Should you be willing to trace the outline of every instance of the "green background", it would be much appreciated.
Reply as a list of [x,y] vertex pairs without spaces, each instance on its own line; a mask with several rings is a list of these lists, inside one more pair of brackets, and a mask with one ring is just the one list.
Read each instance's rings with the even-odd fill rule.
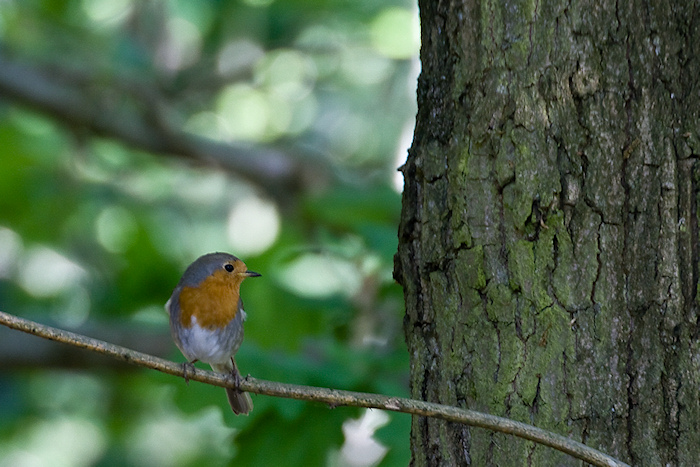
[[[183,362],[171,339],[163,306],[186,266],[200,254],[224,250],[240,256],[262,278],[246,280],[241,291],[249,317],[237,362],[243,374],[283,382],[406,396],[408,363],[402,328],[403,295],[391,276],[400,206],[396,169],[409,146],[415,110],[418,40],[417,10],[407,1],[276,0],[220,1],[0,1],[0,52],[31,69],[90,93],[108,96],[106,119],[124,119],[157,111],[137,98],[152,91],[167,110],[167,123],[174,128],[222,143],[274,148],[297,163],[322,166],[321,175],[289,185],[263,179],[252,183],[229,167],[164,154],[151,154],[47,114],[41,103],[30,109],[22,99],[0,93],[0,310]],[[223,390],[122,364],[5,329],[0,330],[0,466],[375,465],[407,465],[409,416],[254,396],[255,410],[246,418],[230,413]],[[361,435],[354,445],[344,430]]]

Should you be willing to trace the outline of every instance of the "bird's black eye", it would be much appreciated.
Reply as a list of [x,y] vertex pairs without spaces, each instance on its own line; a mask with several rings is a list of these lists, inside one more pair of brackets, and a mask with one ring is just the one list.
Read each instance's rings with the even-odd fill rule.
[[234,266],[231,264],[225,264],[224,269],[229,272],[232,272],[234,270]]

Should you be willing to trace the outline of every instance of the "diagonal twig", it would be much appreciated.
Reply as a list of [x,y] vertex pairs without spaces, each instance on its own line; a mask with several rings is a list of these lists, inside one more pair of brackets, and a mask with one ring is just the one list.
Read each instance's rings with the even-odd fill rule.
[[[240,381],[239,389],[258,394],[326,403],[331,406],[349,406],[373,408],[430,417],[487,429],[515,436],[548,446],[596,466],[607,467],[622,467],[626,464],[583,444],[560,435],[523,423],[504,418],[478,412],[424,401],[373,394],[273,382],[248,377]],[[0,323],[8,327],[47,339],[72,345],[106,355],[131,364],[153,369],[176,376],[185,377],[183,365],[82,335],[44,325],[0,311]],[[218,386],[236,388],[232,377],[194,368],[187,368],[188,379]]]

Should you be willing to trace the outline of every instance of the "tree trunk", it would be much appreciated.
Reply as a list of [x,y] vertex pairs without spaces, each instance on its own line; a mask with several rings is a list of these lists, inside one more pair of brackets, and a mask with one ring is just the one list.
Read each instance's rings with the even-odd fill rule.
[[[414,139],[404,171],[405,183],[395,276],[404,287],[406,306],[405,329],[411,361],[411,396],[513,418],[575,439],[634,465],[700,465],[700,346],[698,342],[698,226],[700,74],[700,16],[696,2],[562,2],[421,0],[422,70],[418,86],[418,113]],[[576,465],[566,454],[506,435],[416,416],[412,422],[412,465]]]

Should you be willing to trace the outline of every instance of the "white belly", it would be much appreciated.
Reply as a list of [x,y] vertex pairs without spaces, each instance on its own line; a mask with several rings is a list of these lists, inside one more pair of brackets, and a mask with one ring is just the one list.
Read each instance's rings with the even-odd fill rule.
[[231,334],[231,329],[221,330],[212,330],[201,327],[197,322],[195,317],[192,317],[192,327],[181,329],[181,338],[182,350],[189,361],[197,360],[211,364],[226,364],[230,362],[230,358],[234,355],[237,350],[240,343],[240,338]]

